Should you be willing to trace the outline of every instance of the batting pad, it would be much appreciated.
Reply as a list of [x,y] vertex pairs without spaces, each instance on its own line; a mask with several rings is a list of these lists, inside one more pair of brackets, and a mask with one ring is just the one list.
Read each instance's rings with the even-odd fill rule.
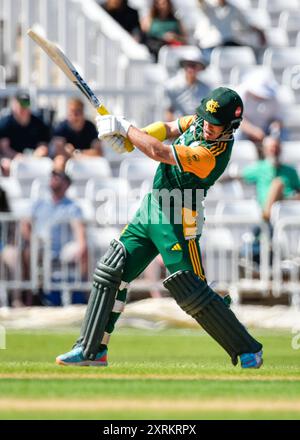
[[86,313],[81,330],[81,335],[78,341],[84,348],[84,356],[88,359],[93,360],[98,352],[108,323],[109,318],[115,303],[116,294],[121,283],[121,279],[125,262],[126,252],[124,245],[117,240],[113,240],[108,250],[98,263],[94,273],[93,284]]
[[262,349],[262,345],[251,336],[243,325],[238,320],[232,311],[225,305],[223,300],[209,287],[207,283],[199,279],[196,275],[189,271],[178,271],[166,279],[163,284],[170,292],[180,307],[197,321],[209,335],[213,337],[227,352],[231,358],[233,365],[237,365],[238,361],[238,356],[244,353],[256,353]]

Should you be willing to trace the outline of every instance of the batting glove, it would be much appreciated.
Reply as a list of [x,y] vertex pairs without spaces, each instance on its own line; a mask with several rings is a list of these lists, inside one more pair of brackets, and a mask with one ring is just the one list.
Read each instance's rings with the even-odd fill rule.
[[132,124],[123,117],[118,117],[111,115],[106,115],[102,116],[96,116],[96,123],[98,131],[98,138],[102,141],[103,137],[116,135],[120,135],[127,138],[127,133],[129,128]]
[[125,146],[125,140],[122,136],[118,135],[115,135],[111,136],[106,136],[102,137],[102,142],[103,140],[106,144],[108,146],[118,153],[119,154],[121,154],[127,152],[127,150]]

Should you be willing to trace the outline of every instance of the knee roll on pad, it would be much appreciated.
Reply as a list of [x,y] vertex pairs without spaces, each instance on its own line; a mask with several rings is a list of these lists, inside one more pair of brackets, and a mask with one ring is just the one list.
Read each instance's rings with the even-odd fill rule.
[[99,349],[109,318],[114,306],[116,294],[120,285],[126,256],[126,250],[123,244],[117,240],[112,240],[109,248],[105,254],[98,262],[94,273],[92,290],[90,296],[84,321],[82,325],[81,335],[78,341],[84,348],[84,356],[88,359],[94,359]]
[[244,353],[256,353],[262,349],[262,345],[252,337],[238,320],[234,314],[224,303],[220,296],[211,289],[206,282],[202,281],[190,271],[178,271],[166,279],[163,284],[170,292],[178,304],[183,310],[194,318],[227,352],[230,356],[234,366],[238,361],[237,356]]

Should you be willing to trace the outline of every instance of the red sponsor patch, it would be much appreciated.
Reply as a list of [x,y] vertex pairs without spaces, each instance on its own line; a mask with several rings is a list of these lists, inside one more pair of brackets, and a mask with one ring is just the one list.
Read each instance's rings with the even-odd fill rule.
[[235,111],[235,117],[240,117],[240,116],[242,112],[242,108],[239,106],[238,106]]

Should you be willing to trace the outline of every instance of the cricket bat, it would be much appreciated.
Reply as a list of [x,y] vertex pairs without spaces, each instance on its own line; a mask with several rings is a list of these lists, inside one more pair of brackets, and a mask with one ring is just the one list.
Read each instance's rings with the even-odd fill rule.
[[[33,29],[29,29],[27,32],[31,39],[41,47],[52,60],[64,73],[69,79],[83,94],[89,101],[100,115],[106,115],[110,113],[106,108],[101,100],[99,99],[80,75],[72,63],[58,46],[40,35],[35,31]],[[131,142],[127,139],[125,139],[125,147],[128,152],[131,152],[134,148]]]

